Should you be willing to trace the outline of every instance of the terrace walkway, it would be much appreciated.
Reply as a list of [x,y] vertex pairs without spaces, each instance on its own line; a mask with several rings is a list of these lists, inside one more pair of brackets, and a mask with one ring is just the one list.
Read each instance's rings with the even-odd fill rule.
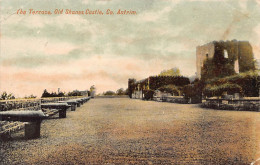
[[67,112],[67,118],[56,118],[44,120],[41,127],[41,137],[37,139],[27,140],[24,139],[23,130],[12,135],[12,140],[0,141],[0,164],[110,164],[191,164],[249,164],[260,157],[260,113],[256,112],[220,111],[203,109],[196,105],[186,105],[162,102],[144,101],[125,98],[102,98],[98,99],[93,99],[76,110]]

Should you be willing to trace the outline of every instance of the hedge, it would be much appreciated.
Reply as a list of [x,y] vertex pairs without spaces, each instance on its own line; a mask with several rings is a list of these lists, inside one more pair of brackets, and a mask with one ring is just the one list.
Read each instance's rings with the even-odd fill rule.
[[180,91],[178,87],[174,85],[170,84],[171,85],[166,85],[159,88],[158,89],[159,91],[164,92],[170,93],[176,95],[174,96],[179,96],[180,95]]
[[230,76],[222,78],[218,78],[212,79],[207,81],[206,84],[210,84],[212,86],[219,86],[219,85],[228,83],[231,84],[236,84],[242,87],[242,91],[245,96],[251,97],[255,97],[259,96],[260,78],[258,71],[248,71],[250,72],[246,72]]
[[224,84],[216,86],[218,85],[209,85],[211,84],[206,85],[204,89],[203,90],[204,95],[209,97],[216,96],[220,96],[224,93],[222,92],[227,92],[229,94],[239,93],[243,93],[242,88],[242,87],[236,84],[226,83]]
[[184,86],[188,84],[190,84],[190,82],[189,78],[181,76],[152,76],[150,77],[149,78],[149,83],[150,89],[156,90],[157,89],[163,86],[169,85],[172,84],[170,85],[180,86]]

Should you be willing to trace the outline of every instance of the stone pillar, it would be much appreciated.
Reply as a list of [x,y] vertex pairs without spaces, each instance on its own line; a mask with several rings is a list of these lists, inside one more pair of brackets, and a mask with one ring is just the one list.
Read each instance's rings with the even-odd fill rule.
[[64,109],[59,110],[59,118],[66,118],[66,108],[62,108]]
[[25,124],[25,138],[30,139],[35,138],[39,138],[40,136],[40,129],[41,121],[37,121],[39,122],[30,122]]
[[10,132],[6,132],[2,134],[0,134],[0,140],[6,140],[11,139],[11,133]]
[[71,105],[71,111],[75,111],[76,109],[76,105],[77,104],[73,103]]

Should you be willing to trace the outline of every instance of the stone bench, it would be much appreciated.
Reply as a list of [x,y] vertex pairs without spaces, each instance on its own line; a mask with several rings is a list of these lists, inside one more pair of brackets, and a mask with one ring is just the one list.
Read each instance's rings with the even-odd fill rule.
[[83,104],[83,100],[81,99],[72,99],[69,101],[76,101],[77,103],[77,107],[79,107]]
[[60,101],[57,103],[66,103],[71,106],[71,111],[75,111],[76,109],[77,104],[78,104],[80,103],[75,100],[68,100],[66,101]]
[[80,99],[84,99],[83,100],[84,103],[88,101],[89,99],[90,101],[90,97],[84,97]]
[[57,109],[59,112],[59,118],[66,118],[66,112],[69,107],[72,107],[66,103],[43,103],[45,104],[41,104],[41,108],[44,109],[42,108],[53,109]]
[[90,100],[90,97],[85,97],[76,99],[74,99],[80,102],[82,104],[83,104],[89,100]]
[[[26,122],[25,127],[25,137],[29,139],[32,138],[36,138],[40,137],[40,127],[42,120],[47,118],[48,116],[44,114],[41,110],[39,111],[30,111],[26,110],[28,111],[8,111],[0,112],[0,121],[13,121]],[[12,127],[7,130],[2,131],[3,135],[5,133],[10,133],[11,130],[14,130],[14,128]],[[15,129],[17,127],[20,127],[20,125],[15,125]]]
[[79,99],[74,99],[77,101],[82,105],[84,104],[84,100],[81,98],[77,98]]

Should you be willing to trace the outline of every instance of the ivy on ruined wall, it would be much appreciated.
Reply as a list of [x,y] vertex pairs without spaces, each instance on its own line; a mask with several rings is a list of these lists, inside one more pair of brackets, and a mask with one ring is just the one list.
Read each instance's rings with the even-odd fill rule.
[[170,85],[161,86],[161,87],[157,89],[160,90],[162,92],[164,92],[172,94],[175,96],[180,96],[181,92],[180,89],[181,91],[181,87],[178,87],[174,85],[170,84]]
[[251,71],[247,72],[230,76],[229,76],[222,78],[217,78],[211,79],[206,82],[206,84],[210,84],[212,86],[219,86],[223,84],[229,83],[232,84],[236,84],[242,87],[242,94],[243,92],[244,96],[253,97],[258,97],[259,95],[260,81],[260,77],[257,71],[253,72],[254,71]]
[[188,99],[191,98],[195,98],[197,100],[201,100],[202,96],[202,91],[205,85],[205,82],[201,80],[197,79],[195,79],[194,82],[193,82],[190,84],[184,86],[183,90],[184,98]]
[[207,85],[206,86],[203,91],[204,95],[208,97],[219,96],[221,96],[224,92],[228,92],[226,93],[232,95],[232,94],[237,93],[243,94],[243,92],[242,87],[236,84],[226,83],[223,84],[219,85],[218,86],[209,84]]
[[239,63],[240,67],[239,71],[242,72],[251,71],[249,70],[254,70],[256,69],[253,55],[252,47],[249,42],[247,42],[241,43],[240,41],[239,45],[240,51],[240,55],[241,55],[239,59]]
[[201,78],[202,80],[206,80],[218,77],[223,77],[233,75],[235,74],[234,68],[232,64],[228,63],[229,62],[225,59],[217,60],[217,61],[213,59],[206,59],[204,62],[204,64],[201,70]]
[[[246,72],[251,70],[255,70],[255,67],[253,53],[252,48],[249,42],[245,41],[239,41],[234,40],[230,41],[225,41],[227,42],[222,41],[218,42],[214,41],[215,51],[213,58],[209,58],[204,61],[203,66],[201,70],[201,79],[206,80],[214,78],[219,78],[227,76],[230,76],[235,74],[235,61],[239,60],[238,61],[239,67],[239,72]],[[227,51],[228,57],[225,57],[224,54],[225,51]]]
[[132,98],[132,94],[134,90],[134,85],[136,81],[135,79],[129,79],[128,82],[128,90],[129,90],[128,94],[130,98]]
[[163,86],[169,85],[172,84],[170,85],[180,86],[184,86],[188,84],[190,84],[190,82],[189,78],[181,76],[152,76],[154,77],[149,77],[149,83],[150,89],[154,89],[155,90]]

